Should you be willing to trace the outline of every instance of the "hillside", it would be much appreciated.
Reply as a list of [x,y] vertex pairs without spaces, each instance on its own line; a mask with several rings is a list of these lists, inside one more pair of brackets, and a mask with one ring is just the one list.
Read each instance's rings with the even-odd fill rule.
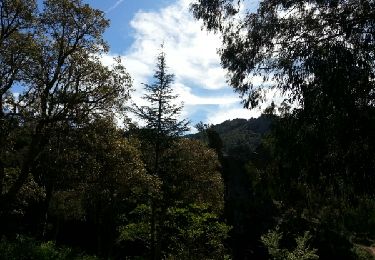
[[[229,156],[241,159],[249,158],[247,157],[253,153],[260,143],[262,135],[263,135],[269,131],[272,121],[269,117],[263,116],[258,118],[244,119],[239,119],[227,120],[219,124],[211,126],[213,130],[218,133],[223,143],[223,155]],[[205,141],[205,137],[201,132],[196,134],[188,135],[187,137],[194,139]]]
[[[252,184],[252,178],[249,174],[248,164],[253,160],[257,160],[259,156],[256,151],[260,144],[263,136],[270,131],[272,120],[269,116],[262,116],[258,118],[228,120],[216,125],[210,126],[208,130],[215,130],[210,133],[214,143],[213,148],[222,147],[222,152],[224,156],[221,159],[221,170],[225,186],[225,217],[228,223],[232,228],[228,242],[232,250],[233,257],[236,259],[246,259],[250,253],[260,246],[259,241],[259,236],[267,231],[266,227],[254,227],[250,223],[258,223],[272,216],[268,210],[254,212],[254,208],[258,207],[257,200],[254,196],[254,190]],[[193,138],[208,143],[208,131],[199,133],[187,136]],[[266,256],[261,254],[256,256],[261,259]],[[220,138],[222,142],[221,147]]]

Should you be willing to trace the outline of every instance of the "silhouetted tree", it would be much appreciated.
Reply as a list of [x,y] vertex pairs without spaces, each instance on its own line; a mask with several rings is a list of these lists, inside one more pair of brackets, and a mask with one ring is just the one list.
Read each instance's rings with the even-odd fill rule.
[[[196,18],[203,20],[207,29],[219,31],[223,34],[223,46],[220,52],[222,64],[228,71],[229,82],[234,89],[242,95],[246,107],[255,108],[264,97],[264,90],[272,86],[285,94],[284,109],[293,103],[295,108],[288,111],[283,110],[269,143],[273,158],[267,170],[279,183],[273,188],[283,210],[285,215],[279,217],[279,221],[285,223],[285,230],[299,232],[304,229],[319,230],[319,234],[314,235],[319,245],[318,254],[327,258],[350,255],[350,243],[342,240],[350,241],[355,237],[361,225],[351,225],[347,223],[359,221],[349,216],[368,203],[367,199],[374,196],[375,146],[375,76],[374,72],[375,38],[374,23],[375,25],[375,1],[317,1],[293,1],[262,0],[256,11],[242,10],[249,1],[213,0],[208,1],[198,0],[191,7]],[[253,79],[256,75],[263,80],[260,84],[255,84]],[[364,236],[374,237],[375,233],[371,233]]]

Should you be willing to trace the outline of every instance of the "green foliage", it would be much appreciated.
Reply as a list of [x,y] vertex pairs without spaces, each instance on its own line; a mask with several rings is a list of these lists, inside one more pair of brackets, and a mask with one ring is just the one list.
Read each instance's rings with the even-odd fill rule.
[[140,204],[126,216],[126,224],[120,227],[120,235],[119,242],[140,242],[148,249],[152,249],[151,224],[155,215],[155,231],[157,235],[156,243],[160,245],[160,254],[172,259],[214,259],[225,255],[224,241],[229,231],[228,226],[219,218],[223,208],[223,183],[218,168],[219,166],[217,156],[214,151],[197,141],[186,139],[177,139],[171,147],[165,151],[161,160],[160,173],[161,189],[154,202],[154,212],[150,203]]
[[134,210],[130,212],[127,218],[127,224],[119,228],[120,235],[118,240],[119,242],[124,241],[142,241],[149,249],[150,243],[150,229],[151,209],[149,205],[143,204],[138,204]]
[[[198,142],[178,138],[187,128],[188,121],[178,119],[182,106],[176,104],[172,86],[174,75],[168,73],[164,52],[158,55],[153,84],[144,84],[147,92],[145,99],[150,102],[149,106],[136,108],[137,115],[147,123],[147,128],[139,130],[138,135],[121,131],[115,122],[116,115],[124,113],[131,86],[131,79],[118,57],[114,61],[114,66],[103,66],[102,57],[109,49],[102,36],[109,23],[102,12],[92,8],[81,0],[47,0],[42,3],[22,0],[12,1],[5,0],[0,2],[0,75],[0,220],[0,236],[5,235],[0,244],[0,259],[97,259],[61,245],[77,246],[106,259],[133,256],[159,258],[163,255],[167,257],[218,259],[225,256],[224,241],[230,228],[221,220],[224,186],[219,170],[219,165],[216,153]],[[4,237],[13,237],[18,233],[27,234],[42,240],[19,236],[13,241]],[[10,90],[15,86],[21,90],[18,98]]]
[[320,259],[316,253],[318,249],[313,249],[308,245],[309,241],[312,237],[308,231],[305,231],[304,236],[298,236],[295,238],[296,246],[294,249],[290,249],[282,248],[280,244],[283,237],[283,234],[276,228],[275,230],[271,230],[266,234],[261,237],[261,240],[265,247],[268,249],[269,255],[273,257],[273,259],[277,259],[284,260],[282,259],[293,260],[305,260]]
[[176,201],[181,201],[187,204],[206,204],[211,206],[213,210],[220,212],[223,208],[223,202],[224,184],[219,169],[220,166],[217,155],[214,151],[208,148],[203,144],[195,140],[183,139],[178,139],[165,154],[165,160],[162,173],[163,189],[167,201],[172,197],[172,205]]
[[[152,85],[144,84],[147,94],[143,97],[150,105],[131,109],[141,119],[147,123],[147,128],[132,132],[140,139],[144,163],[149,174],[157,178],[161,184],[159,193],[155,193],[148,203],[151,211],[149,215],[142,212],[138,219],[131,217],[128,223],[120,228],[121,235],[120,239],[126,241],[141,240],[150,250],[150,259],[160,259],[163,255],[172,259],[176,257],[180,259],[193,259],[208,258],[212,252],[213,257],[225,256],[223,242],[228,231],[224,223],[219,223],[215,226],[208,223],[208,219],[213,218],[217,222],[223,207],[223,197],[224,187],[219,170],[219,164],[216,153],[199,142],[186,139],[177,139],[187,128],[187,120],[177,120],[183,106],[174,104],[177,96],[173,94],[172,84],[174,75],[168,74],[165,59],[165,53],[161,52],[158,57],[154,77],[155,81]],[[208,205],[207,212],[200,211],[187,205]],[[199,242],[203,239],[205,231],[212,244]],[[211,231],[203,230],[204,225],[211,227]],[[200,248],[197,252],[193,251],[199,244]],[[186,219],[182,221],[182,215],[186,215]],[[186,224],[186,228],[181,227]]]
[[247,162],[249,158],[254,153],[261,142],[262,136],[269,132],[272,123],[272,119],[266,116],[262,116],[258,118],[253,118],[248,120],[244,119],[240,119],[228,120],[216,125],[206,125],[202,123],[199,124],[195,127],[198,129],[199,133],[187,136],[187,137],[199,140],[208,144],[209,147],[212,148],[225,155]]
[[[97,246],[101,254],[107,254],[111,248],[118,240],[118,236],[122,237],[126,236],[126,226],[133,227],[130,220],[133,213],[131,209],[148,201],[149,197],[159,189],[159,185],[155,178],[147,174],[138,149],[132,142],[123,138],[122,131],[118,130],[112,120],[96,120],[87,126],[72,132],[70,136],[65,136],[65,142],[59,147],[70,152],[58,157],[57,165],[50,164],[41,166],[42,170],[52,167],[56,167],[55,191],[51,199],[48,213],[60,221],[86,221],[95,227],[95,236],[101,241]],[[124,227],[122,231],[118,234],[119,227]]]
[[[275,87],[284,92],[290,91],[290,101],[297,102],[304,107],[335,106],[338,113],[343,107],[358,106],[367,106],[373,99],[374,76],[372,72],[374,68],[373,58],[374,52],[374,43],[373,32],[368,32],[374,21],[374,1],[322,1],[316,0],[307,2],[264,0],[260,2],[257,10],[251,9],[240,10],[241,4],[248,1],[216,0],[195,0],[192,6],[192,11],[196,18],[203,20],[207,28],[213,30],[220,30],[223,34],[223,46],[220,53],[223,67],[229,70],[229,82],[244,98],[245,106],[255,107],[264,97],[263,88]],[[256,75],[262,80],[262,84],[255,84],[251,79]],[[236,22],[232,22],[233,17]]]
[[[102,54],[106,52],[107,48],[102,35],[108,23],[101,11],[93,9],[79,0],[66,0],[62,1],[48,0],[43,2],[43,8],[35,9],[35,0],[30,3],[22,1],[1,1],[1,35],[0,39],[1,49],[0,55],[2,79],[0,89],[0,113],[1,129],[5,128],[1,135],[0,166],[0,186],[2,192],[4,175],[2,170],[15,162],[20,170],[16,181],[8,188],[6,193],[0,192],[0,203],[8,207],[13,203],[17,194],[26,182],[31,171],[35,171],[40,156],[45,150],[53,137],[59,138],[55,134],[87,124],[96,118],[112,116],[123,109],[125,102],[128,98],[131,85],[130,77],[121,64],[121,60],[117,59],[112,67],[105,67],[100,60]],[[52,171],[38,171],[38,184],[48,187],[48,194],[52,185],[46,180],[55,178],[49,175]],[[21,150],[15,143],[9,142],[15,139],[21,140],[19,128],[26,133],[27,138]],[[9,91],[16,84],[21,90],[19,97],[15,98]],[[6,157],[12,157],[14,161],[8,161]],[[8,43],[12,48],[4,48]],[[15,121],[15,126],[9,123]]]
[[354,254],[355,255],[355,259],[362,260],[371,260],[375,259],[375,256],[373,252],[374,249],[372,248],[358,245],[354,245],[352,249],[352,251]]
[[94,260],[99,259],[94,256],[90,256],[82,253],[76,252],[69,248],[65,247],[57,247],[54,242],[50,241],[46,242],[40,242],[28,237],[22,236],[18,236],[15,241],[10,241],[2,239],[0,243],[0,259],[9,260],[29,260],[33,259],[38,260],[66,260],[70,259],[79,260]]
[[150,224],[147,222],[141,222],[137,223],[130,223],[125,226],[121,227],[120,228],[120,235],[119,240],[122,241],[136,241],[138,240],[148,242],[150,238]]
[[223,242],[227,237],[230,229],[225,223],[221,222],[218,216],[210,210],[206,205],[192,204],[183,207],[179,205],[167,209],[166,220],[165,225],[169,233],[173,234],[168,243],[169,247],[168,248],[167,259],[217,259],[224,258],[226,251]]
[[[183,105],[177,105],[175,101],[178,96],[173,91],[174,74],[169,74],[167,65],[166,64],[166,54],[162,50],[157,57],[156,69],[153,77],[155,82],[151,84],[144,84],[144,87],[147,93],[142,97],[150,104],[140,107],[135,104],[132,110],[140,119],[145,121],[147,125],[147,129],[152,131],[153,133],[149,141],[160,146],[162,139],[169,137],[173,137],[180,136],[181,134],[189,129],[187,120],[179,120],[178,117],[182,111]],[[152,142],[153,138],[156,141]]]
[[[374,1],[288,1],[262,0],[256,10],[240,10],[241,4],[247,1],[215,0],[196,0],[192,6],[194,17],[203,20],[208,29],[221,31],[223,35],[223,46],[220,52],[223,67],[228,69],[229,83],[243,98],[245,107],[257,107],[269,89],[274,88],[285,94],[280,118],[276,119],[275,127],[267,144],[269,158],[267,164],[252,171],[261,180],[267,179],[265,188],[279,210],[275,219],[286,224],[285,230],[297,234],[304,230],[318,231],[314,240],[322,258],[354,258],[350,251],[353,245],[352,239],[370,239],[374,238],[373,215],[374,207],[368,202],[374,199],[375,140],[374,73],[374,52],[375,38],[372,29],[374,22]],[[273,114],[276,108],[273,103],[266,113]],[[251,158],[253,166],[257,158]],[[261,79],[261,84],[254,77]]]
[[371,249],[369,248],[363,247],[365,246],[354,245],[352,249],[353,254],[354,252],[355,258],[355,259],[362,260],[374,260],[375,258],[375,257],[374,253],[371,253]]

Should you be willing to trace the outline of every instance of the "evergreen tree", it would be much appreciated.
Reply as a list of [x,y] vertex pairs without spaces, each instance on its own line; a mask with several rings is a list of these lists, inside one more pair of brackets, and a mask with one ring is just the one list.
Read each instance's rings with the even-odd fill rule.
[[[144,84],[147,93],[142,98],[148,102],[150,106],[141,106],[133,105],[136,107],[132,111],[142,120],[146,122],[146,128],[141,137],[145,142],[143,144],[147,146],[152,145],[152,154],[146,153],[146,164],[148,172],[156,177],[160,177],[161,161],[162,155],[172,144],[173,140],[184,132],[188,130],[188,120],[179,120],[178,117],[183,107],[182,104],[176,104],[175,101],[178,96],[174,94],[172,85],[174,81],[174,75],[168,73],[166,62],[165,52],[162,50],[157,57],[157,62],[155,72],[153,76],[155,81],[151,84]],[[161,248],[159,237],[158,227],[161,220],[159,206],[161,198],[160,196],[151,198],[151,218],[150,222],[151,244],[151,259],[161,259]],[[149,150],[144,147],[143,149]]]
[[153,84],[143,84],[147,93],[143,97],[149,104],[149,106],[141,106],[133,105],[136,107],[132,111],[142,120],[146,123],[146,127],[149,131],[143,136],[154,147],[153,170],[152,168],[153,174],[158,175],[159,168],[160,156],[163,150],[167,149],[168,145],[175,137],[181,136],[182,133],[188,130],[188,122],[186,119],[180,120],[178,118],[184,106],[175,102],[178,95],[174,94],[173,91],[174,74],[169,74],[166,62],[166,56],[163,49],[157,57],[157,62],[155,72],[153,76],[154,80]]

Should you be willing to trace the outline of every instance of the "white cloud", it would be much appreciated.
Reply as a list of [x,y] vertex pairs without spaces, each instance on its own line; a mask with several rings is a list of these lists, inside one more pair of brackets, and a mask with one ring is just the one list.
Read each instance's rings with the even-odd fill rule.
[[206,122],[210,124],[218,124],[226,120],[230,120],[239,118],[243,118],[247,119],[259,117],[261,114],[261,110],[259,109],[254,109],[250,110],[239,108],[232,106],[221,106],[219,109],[208,114]]
[[196,95],[192,93],[192,89],[180,83],[176,83],[178,84],[175,84],[175,89],[178,94],[179,94],[181,102],[182,101],[186,105],[207,105],[234,104],[238,103],[238,98],[234,96],[224,97],[211,96],[205,97]]
[[[250,110],[241,108],[240,99],[227,84],[225,79],[226,71],[221,68],[219,55],[216,53],[221,44],[220,36],[201,30],[202,24],[194,19],[189,11],[190,0],[177,0],[175,3],[159,10],[150,12],[140,11],[134,16],[130,24],[133,29],[134,42],[128,50],[122,54],[124,63],[132,77],[136,91],[133,95],[133,100],[140,106],[143,102],[141,98],[143,91],[141,83],[152,82],[152,75],[154,71],[156,57],[160,50],[160,45],[164,42],[164,51],[166,52],[167,64],[171,72],[176,75],[175,89],[185,106],[182,116],[190,118],[194,124],[197,120],[194,115],[199,114],[199,118],[209,123],[219,123],[229,119],[259,117],[261,110]],[[254,84],[260,84],[261,77],[253,77]],[[109,61],[111,57],[104,57],[104,62]]]
[[167,63],[171,70],[176,76],[177,81],[184,82],[190,82],[206,89],[220,89],[226,87],[225,76],[225,72],[220,65],[220,59],[216,51],[220,46],[220,36],[210,33],[201,30],[201,24],[193,19],[189,11],[189,1],[181,0],[173,4],[162,9],[157,12],[145,12],[141,11],[137,13],[131,22],[134,32],[135,41],[126,55],[127,61],[131,63],[135,60],[152,67],[161,44],[164,43],[164,48],[167,54]]
[[256,118],[260,116],[263,110],[270,106],[271,102],[275,103],[276,107],[279,107],[284,99],[284,98],[280,91],[276,89],[271,89],[266,91],[264,97],[265,101],[257,108],[251,109],[247,109],[239,108],[233,104],[225,104],[219,105],[218,109],[212,110],[208,113],[205,122],[212,124],[217,124],[230,119],[230,120],[238,118],[246,118],[244,119]]
[[108,13],[112,11],[118,7],[124,0],[117,0],[114,5],[113,5],[109,8],[107,9],[106,13]]

